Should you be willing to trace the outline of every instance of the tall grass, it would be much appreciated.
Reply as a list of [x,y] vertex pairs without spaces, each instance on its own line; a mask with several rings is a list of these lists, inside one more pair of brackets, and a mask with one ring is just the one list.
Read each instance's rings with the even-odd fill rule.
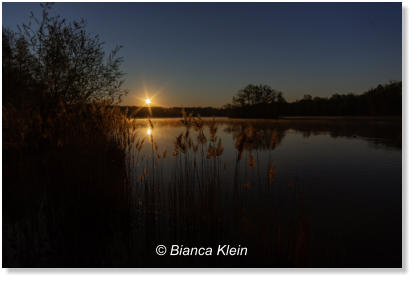
[[[303,192],[299,186],[281,186],[277,180],[277,169],[269,152],[277,147],[280,138],[275,130],[268,141],[263,141],[263,132],[250,126],[242,127],[235,137],[235,165],[227,165],[222,158],[224,150],[222,141],[217,134],[219,124],[214,120],[207,120],[184,113],[181,121],[184,131],[175,137],[173,151],[160,147],[154,135],[144,136],[138,134],[139,122],[128,118],[128,114],[105,102],[68,105],[61,102],[51,110],[17,111],[10,107],[3,108],[3,190],[4,222],[3,227],[4,267],[43,267],[157,266],[309,266],[310,225],[305,210]],[[235,246],[240,245],[250,248],[248,256],[229,259],[222,257],[203,258],[159,257],[154,253],[157,244],[176,244],[192,246],[215,246],[228,243]],[[269,153],[267,162],[263,163],[258,151],[258,142],[264,143]],[[148,118],[146,127],[156,131],[156,124]],[[144,152],[144,145],[150,145],[150,154]]]
[[99,266],[112,265],[120,262],[114,255],[126,248],[125,239],[129,225],[129,213],[127,208],[130,198],[128,191],[128,179],[126,175],[125,153],[124,149],[132,139],[128,133],[131,123],[117,108],[109,106],[107,102],[68,105],[60,102],[52,108],[42,109],[33,108],[29,111],[17,111],[9,105],[3,108],[3,222],[4,267],[59,266]]
[[[310,225],[305,210],[303,191],[299,185],[283,186],[277,182],[277,170],[272,160],[271,153],[281,140],[275,130],[266,141],[263,141],[264,136],[262,131],[249,126],[242,127],[234,139],[234,165],[225,162],[222,158],[224,148],[221,140],[217,134],[219,123],[214,120],[207,120],[184,113],[181,120],[182,131],[174,139],[174,149],[170,152],[159,146],[154,133],[147,137],[137,138],[133,150],[128,153],[130,169],[131,187],[133,194],[132,218],[135,226],[131,250],[131,266],[144,265],[185,266],[305,266],[309,265],[309,253]],[[239,257],[230,260],[222,257],[214,257],[209,259],[196,257],[157,257],[154,251],[157,244],[216,247],[226,243],[233,245],[244,245],[249,247],[249,257]],[[146,127],[156,131],[157,123],[148,118],[146,126],[140,119],[134,127],[135,132],[144,131]],[[265,144],[268,155],[268,162],[261,163],[258,143]],[[150,151],[143,151],[143,145],[146,141],[150,146]]]

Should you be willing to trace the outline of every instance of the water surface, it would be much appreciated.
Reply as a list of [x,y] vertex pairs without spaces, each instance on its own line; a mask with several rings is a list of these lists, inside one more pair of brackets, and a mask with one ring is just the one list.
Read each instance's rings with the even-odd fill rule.
[[[213,143],[216,147],[220,140],[223,149],[222,154],[213,158],[220,159],[214,164],[208,156],[208,146],[211,134],[209,126],[211,119],[204,120],[203,131],[207,139],[205,145],[200,144],[194,152],[200,131],[190,127],[186,143],[191,139],[191,144],[184,153],[175,144],[178,136],[185,137],[187,129],[180,119],[152,119],[152,125],[145,120],[136,120],[138,126],[136,130],[137,142],[145,140],[140,151],[136,149],[129,152],[137,159],[131,166],[131,172],[138,183],[145,176],[151,177],[151,173],[156,173],[156,181],[161,190],[178,182],[188,186],[188,181],[179,179],[177,169],[184,158],[189,166],[186,171],[196,168],[201,172],[199,165],[216,165],[218,181],[213,184],[219,185],[221,192],[231,195],[247,189],[247,201],[259,211],[263,201],[270,202],[270,206],[274,206],[277,219],[288,223],[298,217],[306,217],[306,239],[307,265],[316,266],[393,267],[401,265],[401,205],[402,185],[401,120],[375,119],[316,119],[312,120],[284,119],[274,121],[260,120],[239,120],[219,118],[214,121],[217,127],[216,139]],[[241,151],[235,147],[241,135],[247,130],[254,138]],[[194,188],[198,187],[196,175],[189,174],[185,177],[193,177]],[[288,244],[290,240],[288,233],[282,244]],[[233,207],[233,202],[224,207],[230,211]],[[229,217],[224,219],[230,224],[235,220]]]

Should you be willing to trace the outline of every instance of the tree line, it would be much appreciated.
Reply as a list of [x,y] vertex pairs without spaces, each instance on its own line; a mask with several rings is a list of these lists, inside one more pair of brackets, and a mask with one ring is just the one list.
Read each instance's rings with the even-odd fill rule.
[[328,98],[316,97],[309,95],[304,95],[303,99],[292,102],[286,102],[281,91],[277,91],[266,85],[249,85],[242,89],[233,98],[233,102],[224,107],[228,116],[232,117],[255,118],[276,118],[280,116],[299,116],[307,115],[330,116],[397,116],[402,114],[402,82],[391,81],[391,82],[370,89],[359,95],[353,93],[343,94],[335,94]]
[[222,108],[206,107],[173,107],[169,108],[165,107],[158,107],[154,106],[150,107],[130,106],[119,106],[122,112],[126,113],[129,117],[140,118],[146,118],[150,116],[158,118],[175,118],[182,117],[184,111],[190,113],[190,112],[197,116],[198,115],[202,117],[227,117],[227,111]]
[[330,97],[313,97],[310,95],[305,95],[302,99],[291,102],[287,102],[282,92],[273,89],[267,85],[249,85],[239,91],[233,98],[232,103],[219,108],[209,107],[187,107],[183,108],[177,107],[168,108],[162,107],[151,107],[150,111],[146,108],[134,106],[121,106],[122,111],[127,112],[130,117],[143,118],[150,116],[157,117],[181,117],[183,110],[204,117],[258,118],[278,118],[282,116],[401,116],[402,112],[402,82],[391,81],[385,84],[381,84],[374,88],[372,88],[359,95],[351,93],[345,94],[335,94]]

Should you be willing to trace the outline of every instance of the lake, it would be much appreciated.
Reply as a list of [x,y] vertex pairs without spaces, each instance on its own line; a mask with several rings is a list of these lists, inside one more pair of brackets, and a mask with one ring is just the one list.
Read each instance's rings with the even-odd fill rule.
[[[159,242],[211,246],[225,242],[249,247],[248,257],[241,257],[231,261],[236,265],[254,266],[371,267],[401,267],[402,231],[402,131],[401,119],[345,118],[321,118],[286,118],[278,120],[247,120],[220,118],[214,119],[153,119],[149,121],[136,118],[134,146],[128,150],[130,186],[137,204],[137,214],[153,214],[150,221],[137,221],[137,225],[146,225],[136,232],[144,238],[148,248]],[[163,265],[177,262],[166,257],[161,261],[155,255],[152,262]],[[183,260],[187,264],[206,266],[206,260]],[[216,258],[212,264],[218,265],[224,260]]]

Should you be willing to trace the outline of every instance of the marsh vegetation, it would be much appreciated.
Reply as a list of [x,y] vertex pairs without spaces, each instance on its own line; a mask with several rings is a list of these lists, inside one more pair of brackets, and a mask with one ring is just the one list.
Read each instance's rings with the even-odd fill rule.
[[[203,119],[189,115],[176,119],[129,119],[100,108],[106,118],[113,117],[115,123],[124,125],[111,127],[113,134],[107,137],[114,145],[106,148],[93,138],[89,147],[82,144],[82,154],[75,149],[66,151],[69,144],[65,142],[42,155],[26,152],[18,161],[6,158],[9,163],[20,163],[20,168],[9,166],[5,169],[6,214],[11,215],[5,236],[8,246],[6,260],[22,266],[187,266],[357,266],[369,258],[373,266],[398,264],[398,255],[376,258],[369,253],[356,255],[361,246],[372,248],[385,241],[372,241],[372,233],[385,230],[391,236],[399,236],[398,195],[401,151],[398,120],[367,120],[363,121],[345,120],[283,120],[273,121],[257,120]],[[199,258],[157,256],[154,250],[157,244],[196,246],[200,244],[213,247],[221,243],[237,243],[249,248],[249,256],[229,259],[225,257]],[[397,242],[381,246],[385,253],[394,253]],[[388,213],[381,216],[381,221],[371,214],[382,214],[382,204],[388,205]],[[349,201],[343,199],[344,191],[348,194]],[[32,165],[36,158],[40,160],[36,165]],[[354,238],[356,227],[359,238]],[[346,227],[340,225],[347,219]],[[367,174],[361,178],[361,170]],[[352,200],[353,208],[347,205]]]

